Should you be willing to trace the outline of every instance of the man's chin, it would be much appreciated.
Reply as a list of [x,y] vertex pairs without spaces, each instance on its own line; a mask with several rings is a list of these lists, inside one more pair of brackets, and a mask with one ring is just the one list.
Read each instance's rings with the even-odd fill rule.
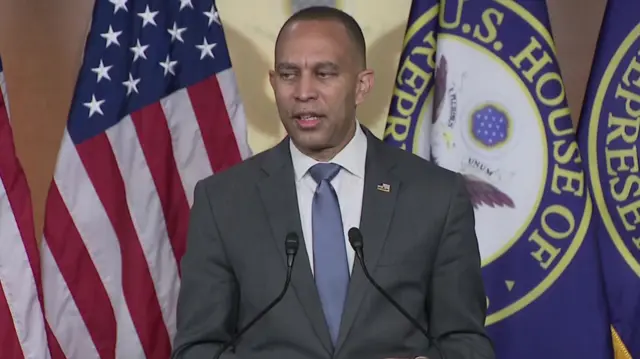
[[296,146],[302,151],[319,152],[331,147],[328,144],[328,140],[326,140],[324,136],[317,136],[320,134],[303,133],[299,133],[294,137],[292,136],[293,141]]

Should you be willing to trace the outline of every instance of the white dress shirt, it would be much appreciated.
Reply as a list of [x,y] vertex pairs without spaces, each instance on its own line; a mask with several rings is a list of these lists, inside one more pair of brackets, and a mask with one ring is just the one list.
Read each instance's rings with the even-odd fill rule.
[[[365,164],[367,148],[367,139],[358,122],[355,135],[345,148],[330,161],[343,167],[331,182],[337,194],[344,228],[344,237],[349,269],[351,273],[354,261],[354,252],[348,240],[348,230],[353,227],[359,227],[361,214],[365,171]],[[295,175],[297,195],[303,235],[312,273],[314,273],[313,239],[312,220],[312,203],[317,184],[308,172],[311,167],[319,162],[299,151],[291,141],[290,147]]]

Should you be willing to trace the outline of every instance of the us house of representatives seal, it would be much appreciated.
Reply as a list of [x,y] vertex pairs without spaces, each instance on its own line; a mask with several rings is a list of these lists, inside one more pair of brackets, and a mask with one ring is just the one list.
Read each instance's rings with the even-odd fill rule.
[[638,152],[640,129],[640,23],[631,30],[620,44],[609,62],[601,79],[592,105],[588,131],[588,164],[589,172],[594,184],[593,193],[595,202],[607,232],[619,253],[635,274],[640,278],[640,168]]
[[[584,240],[592,210],[585,183],[585,177],[562,81],[556,63],[552,38],[545,25],[518,3],[511,1],[467,1],[441,0],[436,62],[432,65],[427,57],[408,56],[400,66],[393,97],[390,121],[384,134],[402,148],[430,159],[439,165],[463,174],[475,208],[476,228],[480,247],[487,298],[487,326],[499,322],[523,309],[549,290],[567,267]],[[421,41],[428,45],[426,31],[415,28],[407,33],[416,36],[405,39],[405,44]],[[418,60],[425,69],[435,65],[435,78],[422,68],[414,66]],[[432,23],[423,20],[422,25],[426,30]],[[430,94],[425,101],[425,90]]]

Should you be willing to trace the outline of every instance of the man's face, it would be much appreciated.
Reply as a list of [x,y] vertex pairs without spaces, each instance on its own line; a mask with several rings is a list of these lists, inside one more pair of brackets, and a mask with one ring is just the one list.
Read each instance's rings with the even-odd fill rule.
[[356,106],[361,103],[373,84],[373,75],[371,71],[362,69],[362,60],[355,48],[354,44],[343,25],[336,21],[326,20],[308,21],[296,22],[288,27],[281,36],[275,55],[275,69],[270,72],[270,80],[274,93],[279,114],[284,127],[298,148],[308,154],[315,153],[332,152],[331,157],[349,142],[355,130],[355,120]]

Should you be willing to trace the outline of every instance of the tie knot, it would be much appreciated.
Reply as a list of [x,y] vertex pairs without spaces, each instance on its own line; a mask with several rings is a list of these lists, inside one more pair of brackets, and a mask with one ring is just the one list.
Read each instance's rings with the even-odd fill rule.
[[330,181],[340,172],[341,166],[337,164],[331,163],[318,163],[310,168],[309,172],[313,179],[319,184],[324,180]]

